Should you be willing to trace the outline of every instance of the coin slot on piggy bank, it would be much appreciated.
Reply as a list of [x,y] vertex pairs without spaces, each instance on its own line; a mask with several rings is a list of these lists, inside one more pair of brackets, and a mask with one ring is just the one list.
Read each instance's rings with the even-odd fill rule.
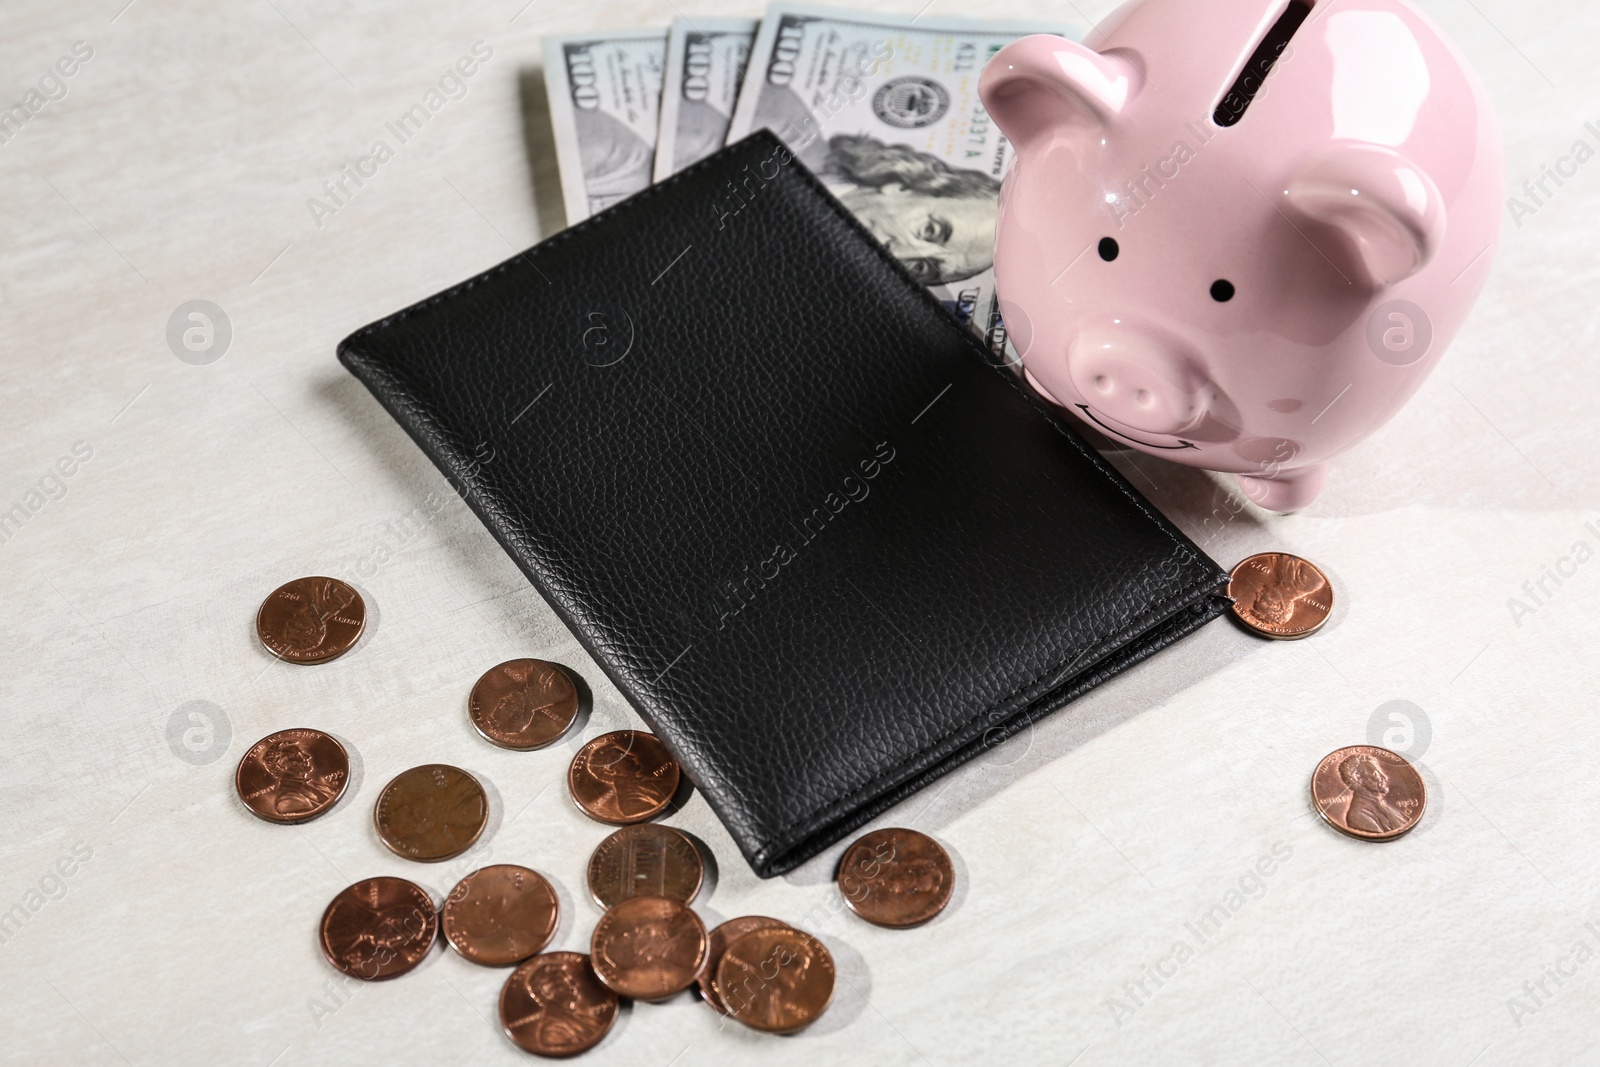
[[1311,5],[1301,0],[1292,0],[1259,44],[1238,77],[1213,113],[1213,120],[1219,127],[1229,127],[1238,123],[1261,88],[1273,66],[1289,44],[1291,39],[1310,14]]
[[1324,487],[1329,460],[1358,443],[1397,413],[1438,362],[1486,281],[1497,242],[1503,182],[1499,131],[1481,83],[1426,15],[1404,0],[1352,0],[1333,5],[1291,0],[1135,0],[1106,21],[1097,50],[1059,36],[1035,35],[1007,44],[986,66],[979,85],[984,106],[1018,153],[1002,186],[995,255],[997,301],[1032,387],[1116,443],[1179,463],[1234,475],[1248,499],[1269,510],[1290,511],[1309,505]]

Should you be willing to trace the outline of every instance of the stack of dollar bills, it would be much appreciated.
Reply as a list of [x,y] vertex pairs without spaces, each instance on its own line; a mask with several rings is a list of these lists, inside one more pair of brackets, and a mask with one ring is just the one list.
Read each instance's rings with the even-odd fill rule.
[[1034,32],[1078,37],[1076,26],[879,15],[779,1],[760,20],[681,16],[666,30],[614,31],[546,38],[544,65],[567,222],[572,224],[675,173],[759,128],[769,128],[909,270],[1003,357],[1006,338],[995,301],[992,265],[998,191],[1013,150],[980,104],[977,81],[986,62],[1006,43]]

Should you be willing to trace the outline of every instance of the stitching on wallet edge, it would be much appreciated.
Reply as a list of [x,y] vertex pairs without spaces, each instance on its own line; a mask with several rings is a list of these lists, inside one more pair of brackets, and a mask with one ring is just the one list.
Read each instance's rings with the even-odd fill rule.
[[[909,765],[918,762],[924,755],[969,729],[983,716],[1014,699],[1025,690],[1075,658],[1087,660],[1098,650],[1124,635],[1141,632],[1144,627],[1134,625],[1156,614],[1158,606],[1152,605],[1127,625],[1100,638],[1086,651],[1060,661],[1024,682],[953,729],[947,731],[896,764],[878,771],[874,777],[859,786],[850,788],[815,806],[804,819],[802,832],[790,835],[791,841],[807,839],[834,817],[832,813],[842,805],[852,804],[863,795],[873,791],[881,791],[886,780],[896,775]],[[1202,581],[1185,588],[1173,599],[1181,603],[1207,590],[1210,582]],[[766,857],[776,846],[793,847],[788,843],[773,839],[762,842],[759,853]]]
[[[825,805],[807,818],[802,831],[791,836],[790,840],[782,843],[764,840],[758,854],[763,863],[770,862],[773,858],[774,852],[780,851],[776,846],[781,846],[781,854],[785,854],[794,849],[801,846],[809,839],[821,833],[838,818],[838,810],[842,801],[846,799],[854,800],[854,797],[845,798],[841,797]],[[1015,722],[1017,714],[1024,714],[1039,701],[1061,690],[1059,686],[1040,695],[1032,701],[1018,709],[1017,713],[1005,720],[1007,724]],[[1067,685],[1067,691],[1084,687],[1084,692],[1078,695],[1085,695],[1088,689],[1094,685],[1085,686],[1083,680],[1085,676],[1084,672],[1075,673],[1069,681],[1073,684]],[[899,771],[905,764],[927,752],[933,745],[929,745],[920,750],[910,759],[883,772],[878,781],[892,773]],[[1202,608],[1198,599],[1188,604],[1184,610],[1191,611],[1198,611]],[[1026,721],[1030,724],[1035,722],[1044,717],[1046,713],[1026,715]],[[974,739],[970,739],[960,745],[956,751],[972,744]],[[951,735],[947,734],[934,744],[942,743],[951,739]],[[1166,642],[1153,651],[1167,647],[1173,642]],[[902,782],[889,788],[899,788],[906,783]],[[990,707],[998,706],[1006,700],[1000,700]],[[1179,616],[1175,614],[1170,622],[1176,620]],[[965,726],[970,726],[972,721],[970,720]],[[863,791],[867,787],[863,787],[858,792]],[[1185,633],[1192,631],[1192,627]],[[1198,589],[1204,587],[1192,587]]]

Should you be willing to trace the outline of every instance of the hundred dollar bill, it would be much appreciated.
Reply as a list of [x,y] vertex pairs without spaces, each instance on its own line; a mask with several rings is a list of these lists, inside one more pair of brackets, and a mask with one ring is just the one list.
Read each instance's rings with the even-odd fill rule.
[[567,222],[571,225],[650,185],[656,138],[666,38],[663,31],[618,31],[547,38],[544,44],[545,77]]
[[985,63],[1006,43],[1033,32],[1079,37],[1079,27],[1059,22],[1029,23],[910,18],[816,7],[779,0],[768,8],[755,42],[726,141],[730,143],[763,126],[774,131],[884,245],[946,305],[984,337],[995,354],[1004,355],[1005,337],[994,294],[993,255],[998,192],[1013,149],[987,115],[978,97],[978,80]]
[[669,31],[660,115],[660,132],[657,140],[653,179],[659,181],[708,156],[722,146],[741,85],[749,53],[759,22],[751,18],[675,18]]

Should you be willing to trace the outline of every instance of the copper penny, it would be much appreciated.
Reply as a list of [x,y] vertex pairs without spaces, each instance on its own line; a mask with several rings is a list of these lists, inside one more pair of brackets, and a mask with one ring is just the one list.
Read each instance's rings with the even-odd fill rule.
[[338,579],[315,576],[297,579],[279,587],[264,600],[257,614],[257,633],[264,647],[280,659],[299,664],[313,664],[327,662],[349,651],[357,642],[364,628],[366,611],[363,599],[353,587]]
[[952,894],[955,880],[953,865],[945,849],[925,833],[903,828],[885,828],[866,834],[847,848],[841,860],[837,882],[847,905],[860,917],[879,926],[898,928],[915,926],[933,919],[946,906]]
[[1247,557],[1232,569],[1226,595],[1233,599],[1232,611],[1235,617],[1253,632],[1274,639],[1298,639],[1313,633],[1326,622],[1333,608],[1333,590],[1325,575],[1308,561],[1286,553],[1268,552]]
[[349,760],[345,749],[335,738],[319,730],[302,728],[279,731],[260,740],[243,755],[236,771],[236,790],[249,811],[261,818],[274,823],[296,823],[309,821],[331,809],[341,797],[349,778]]
[[474,686],[469,701],[469,714],[473,725],[486,740],[504,748],[526,750],[541,748],[557,740],[570,728],[578,712],[578,694],[572,679],[558,666],[541,660],[524,658],[507,661],[489,669]]
[[707,931],[699,917],[682,902],[663,897],[637,896],[624,901],[607,911],[597,924],[591,939],[591,957],[596,974],[607,986],[620,995],[647,1002],[665,999],[691,986],[704,966],[708,949]]
[[1386,749],[1372,746],[1351,746],[1337,750],[1321,760],[1310,780],[1313,804],[1326,822],[1344,834],[1363,840],[1384,841],[1401,836],[1417,825],[1424,812],[1427,792],[1421,775],[1402,757]]
[[720,961],[730,943],[746,934],[757,930],[786,927],[785,922],[762,916],[744,916],[725,921],[709,933],[707,964],[696,980],[699,993],[706,1002],[720,1013],[727,1014],[728,1010],[717,989],[714,981]]
[[469,873],[453,888],[441,910],[442,929],[446,939],[459,954],[470,961],[487,966],[511,966],[542,950],[555,932],[559,915],[559,902],[549,882],[537,872],[517,865],[494,865]]
[[670,803],[679,785],[680,771],[677,763],[653,734],[644,731],[622,730],[602,735],[584,745],[573,759],[568,772],[569,790],[575,802],[584,813],[599,821],[619,825],[641,822],[660,814]]
[[623,827],[612,833],[592,853],[588,867],[588,885],[592,898],[604,909],[635,896],[664,896],[689,904],[697,895],[703,881],[704,862],[694,843],[681,831],[659,824],[641,824]]
[[758,929],[730,942],[717,968],[715,982],[730,1015],[747,1026],[769,1033],[792,1033],[814,1022],[829,1005],[835,987],[835,967],[830,953],[822,943],[810,935],[791,927]]
[[488,820],[488,799],[482,786],[471,774],[449,765],[428,764],[402,772],[385,786],[375,805],[374,816],[378,836],[391,851],[403,857],[424,862],[441,861],[463,853],[477,840]]
[[611,1029],[618,1011],[618,996],[598,980],[587,955],[571,952],[553,952],[531,957],[513,972],[503,987],[499,1002],[499,1017],[506,1036],[522,1050],[546,1057],[569,1057],[595,1047]]
[[320,923],[320,943],[326,959],[337,969],[359,979],[375,981],[393,978],[412,970],[426,957],[434,942],[439,924],[433,901],[425,891],[407,880],[384,876],[359,881],[340,892],[327,907]]

